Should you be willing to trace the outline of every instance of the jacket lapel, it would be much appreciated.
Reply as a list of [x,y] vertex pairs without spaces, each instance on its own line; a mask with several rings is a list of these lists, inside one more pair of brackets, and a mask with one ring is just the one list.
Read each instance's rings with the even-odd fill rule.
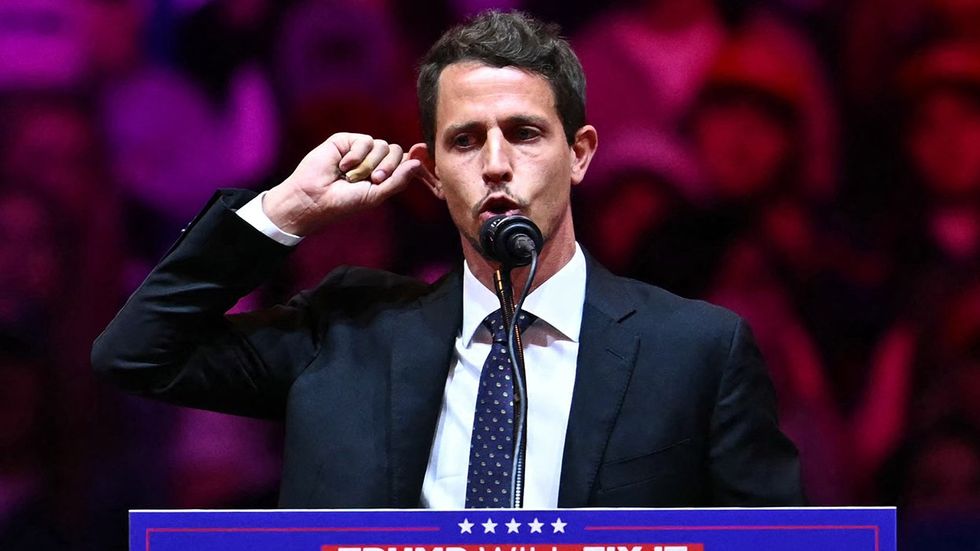
[[388,428],[391,507],[412,508],[419,506],[422,485],[452,357],[454,341],[461,325],[462,308],[461,275],[458,270],[447,275],[432,292],[421,298],[415,307],[402,312],[395,322],[399,330],[392,349],[389,401],[390,418]]
[[635,311],[630,298],[612,275],[587,255],[587,281],[575,382],[563,456],[558,503],[558,507],[582,507],[587,505],[608,439],[615,424],[634,368],[640,337],[621,327],[621,322]]

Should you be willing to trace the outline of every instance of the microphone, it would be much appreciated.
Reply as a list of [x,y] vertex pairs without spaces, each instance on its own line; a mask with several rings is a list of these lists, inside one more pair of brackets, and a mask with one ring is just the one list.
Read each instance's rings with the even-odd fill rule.
[[484,254],[497,261],[506,267],[517,267],[531,264],[533,253],[539,251],[543,245],[543,238],[539,229],[529,218],[519,215],[498,215],[487,220],[480,229],[480,243]]
[[[485,255],[501,263],[501,268],[494,273],[495,286],[507,328],[507,347],[513,374],[515,415],[514,424],[514,447],[512,459],[510,504],[511,508],[523,508],[523,503],[527,437],[527,394],[524,367],[523,344],[517,336],[516,323],[537,271],[538,253],[543,244],[543,238],[539,229],[528,217],[517,215],[497,215],[487,220],[480,229],[480,245]],[[529,264],[530,269],[519,300],[515,305],[510,273],[512,268]]]

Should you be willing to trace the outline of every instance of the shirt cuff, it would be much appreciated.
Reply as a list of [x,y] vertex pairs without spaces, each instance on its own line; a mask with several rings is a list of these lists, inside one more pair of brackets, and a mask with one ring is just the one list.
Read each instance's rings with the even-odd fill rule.
[[304,238],[284,231],[268,218],[262,207],[262,200],[267,192],[262,192],[236,211],[237,215],[256,229],[268,237],[283,245],[292,247],[298,244]]

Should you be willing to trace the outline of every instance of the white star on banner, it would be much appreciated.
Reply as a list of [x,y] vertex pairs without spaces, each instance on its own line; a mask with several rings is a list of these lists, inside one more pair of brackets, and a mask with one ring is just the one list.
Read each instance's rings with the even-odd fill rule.
[[472,528],[474,525],[474,523],[469,522],[467,518],[464,518],[463,522],[457,524],[460,528],[460,533],[468,533],[472,534]]
[[481,524],[484,528],[484,533],[495,533],[495,528],[497,525],[497,523],[494,523],[491,518],[488,518],[486,522]]
[[533,521],[528,524],[530,528],[530,533],[542,533],[542,526],[545,524],[541,522],[535,517]]
[[564,522],[558,517],[554,523],[550,523],[553,528],[553,533],[565,533],[564,528],[568,524]]
[[515,518],[512,518],[509,523],[505,523],[508,529],[508,533],[519,533],[518,529],[521,525],[521,523],[517,522]]

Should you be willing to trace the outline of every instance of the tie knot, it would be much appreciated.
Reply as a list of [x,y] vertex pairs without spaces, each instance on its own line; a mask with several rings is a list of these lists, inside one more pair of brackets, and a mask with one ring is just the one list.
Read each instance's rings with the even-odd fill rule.
[[[483,325],[492,333],[494,342],[506,344],[507,340],[506,328],[504,325],[503,314],[502,310],[498,309],[489,315],[483,321]],[[522,311],[518,315],[517,325],[521,333],[536,320],[536,316],[528,312]]]

